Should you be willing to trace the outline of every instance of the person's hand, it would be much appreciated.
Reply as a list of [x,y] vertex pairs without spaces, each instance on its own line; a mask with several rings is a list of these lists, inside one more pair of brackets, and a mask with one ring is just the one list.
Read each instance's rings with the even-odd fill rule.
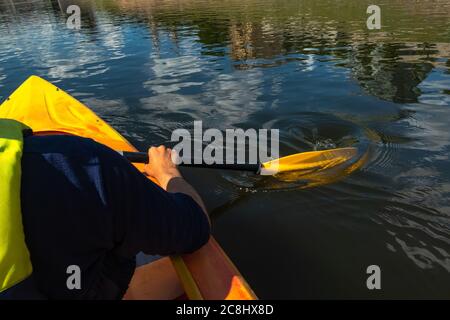
[[182,177],[179,171],[176,166],[172,161],[172,150],[162,145],[158,147],[151,147],[148,151],[150,161],[145,166],[145,171],[148,175],[157,179],[160,184],[162,188],[166,189],[169,182],[172,178],[178,177]]

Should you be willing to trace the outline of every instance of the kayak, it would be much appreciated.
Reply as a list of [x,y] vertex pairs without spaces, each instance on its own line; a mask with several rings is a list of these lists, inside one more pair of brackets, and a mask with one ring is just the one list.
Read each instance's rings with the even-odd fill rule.
[[[32,129],[34,134],[40,135],[59,134],[67,134],[90,138],[117,151],[137,151],[135,147],[120,134],[86,106],[62,90],[42,78],[35,76],[30,76],[0,107],[0,118],[7,118],[16,120],[23,123]],[[212,236],[209,242],[199,250],[191,254],[160,259],[143,267],[137,268],[135,275],[139,275],[140,280],[136,281],[136,292],[149,291],[146,297],[154,297],[153,293],[166,290],[164,281],[152,281],[152,287],[145,288],[145,282],[141,279],[152,278],[170,279],[170,273],[175,273],[178,284],[184,292],[179,298],[217,300],[229,299],[234,300],[253,300],[257,297],[241,274]],[[143,164],[134,164],[139,171],[143,172]],[[128,298],[138,297],[137,294],[129,293]]]

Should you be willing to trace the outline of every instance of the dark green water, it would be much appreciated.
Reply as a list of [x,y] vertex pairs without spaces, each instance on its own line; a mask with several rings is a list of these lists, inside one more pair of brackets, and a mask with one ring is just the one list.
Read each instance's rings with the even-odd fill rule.
[[[66,90],[89,106],[142,149],[151,144],[169,143],[172,129],[193,127],[193,120],[203,120],[205,127],[225,128],[281,128],[281,154],[332,146],[355,146],[370,152],[366,165],[340,182],[313,188],[257,188],[262,184],[274,184],[246,175],[195,169],[183,172],[205,198],[213,219],[215,236],[261,298],[450,298],[450,3],[446,1],[375,1],[381,7],[382,30],[368,31],[366,27],[366,7],[374,1],[181,0],[177,1],[22,1],[0,0],[0,101],[31,74],[40,75]],[[82,10],[82,27],[80,31],[66,29],[66,15],[60,9],[69,3],[79,3]],[[381,266],[382,290],[371,291],[366,288],[366,267],[373,264]]]

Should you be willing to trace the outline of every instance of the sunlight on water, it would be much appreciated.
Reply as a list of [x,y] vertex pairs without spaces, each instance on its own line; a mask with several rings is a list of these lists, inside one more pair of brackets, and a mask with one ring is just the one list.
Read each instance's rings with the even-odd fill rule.
[[[368,0],[335,1],[331,0],[238,0],[100,0],[94,1],[0,0],[0,101],[4,99],[31,74],[39,75],[63,88],[86,104],[142,149],[155,144],[170,144],[172,130],[179,128],[192,129],[194,120],[202,120],[205,128],[280,128],[280,152],[282,156],[308,151],[345,147],[358,148],[357,157],[322,172],[302,172],[285,180],[212,170],[186,170],[185,174],[204,197],[213,218],[215,235],[261,298],[389,298],[448,297],[450,278],[450,171],[449,167],[450,139],[447,128],[450,121],[450,2],[445,0],[429,1],[376,1],[382,11],[382,30],[366,30]],[[364,286],[365,268],[374,263],[380,265],[383,273],[383,293],[368,292]],[[71,30],[66,27],[65,7],[76,2],[82,13],[81,30]]]

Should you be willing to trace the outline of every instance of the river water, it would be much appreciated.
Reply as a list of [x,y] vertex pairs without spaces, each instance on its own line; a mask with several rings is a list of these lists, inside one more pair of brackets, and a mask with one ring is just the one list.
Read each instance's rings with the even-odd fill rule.
[[[228,128],[280,128],[281,155],[325,148],[355,146],[366,156],[359,169],[331,184],[288,184],[244,174],[201,169],[184,170],[186,177],[204,197],[212,217],[214,235],[257,293],[262,298],[450,298],[450,292],[450,1],[431,1],[379,0],[382,26],[380,30],[368,30],[366,8],[375,1],[355,0],[340,1],[324,0],[210,0],[24,1],[0,0],[0,100],[4,100],[28,75],[36,74],[58,85],[89,106],[141,149],[153,144],[170,144],[171,132],[177,128],[192,129],[194,120],[202,120],[204,126],[224,130]],[[81,7],[81,30],[67,29],[65,9],[71,3]],[[381,270],[381,290],[368,290],[366,268],[377,264]]]

